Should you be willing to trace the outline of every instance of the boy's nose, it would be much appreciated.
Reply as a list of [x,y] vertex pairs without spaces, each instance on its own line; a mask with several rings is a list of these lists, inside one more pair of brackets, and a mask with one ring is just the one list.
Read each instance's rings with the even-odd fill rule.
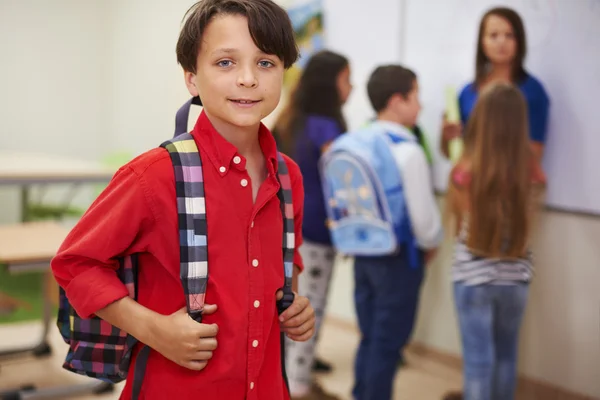
[[239,86],[248,87],[253,87],[257,86],[258,82],[257,81],[256,74],[252,71],[250,69],[246,69],[242,71],[238,78],[238,84]]

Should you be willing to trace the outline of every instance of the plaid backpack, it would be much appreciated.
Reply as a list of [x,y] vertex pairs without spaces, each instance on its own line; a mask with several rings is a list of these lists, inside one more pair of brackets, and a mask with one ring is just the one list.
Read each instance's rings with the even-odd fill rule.
[[[193,137],[187,132],[160,145],[169,152],[174,169],[180,237],[180,277],[185,295],[188,312],[195,321],[201,322],[208,276],[208,256],[207,227],[202,166],[200,155]],[[117,383],[127,378],[133,348],[137,340],[122,330],[95,316],[89,319],[82,319],[71,306],[61,287],[59,309],[57,325],[65,342],[70,345],[63,368],[76,373],[96,378],[108,382]],[[291,183],[285,161],[279,153],[278,177],[281,187],[278,194],[283,218],[283,253],[285,277],[283,287],[284,297],[277,304],[280,314],[293,302],[292,281],[294,246],[294,227]],[[137,253],[119,258],[118,276],[128,289],[130,297],[137,301],[137,284],[138,260]],[[138,399],[150,350],[148,346],[144,346],[138,355],[134,373],[133,400]]]

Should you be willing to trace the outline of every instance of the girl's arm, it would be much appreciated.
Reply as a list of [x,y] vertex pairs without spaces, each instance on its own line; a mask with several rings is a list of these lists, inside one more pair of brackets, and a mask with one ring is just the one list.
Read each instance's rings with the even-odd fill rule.
[[470,179],[470,174],[466,171],[464,161],[460,161],[452,170],[450,175],[447,199],[446,213],[450,220],[455,222],[455,235],[459,234],[462,227],[463,219],[467,205],[467,189]]

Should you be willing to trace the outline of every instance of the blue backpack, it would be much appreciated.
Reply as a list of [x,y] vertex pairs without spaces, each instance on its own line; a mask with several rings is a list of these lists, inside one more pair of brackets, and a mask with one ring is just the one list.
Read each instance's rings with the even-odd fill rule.
[[418,248],[413,234],[406,204],[401,175],[391,149],[408,140],[396,134],[384,131],[376,125],[370,125],[356,132],[344,134],[335,140],[319,161],[329,227],[334,247],[342,254],[356,256],[383,256],[397,254],[404,249],[408,252],[412,266],[418,266]]

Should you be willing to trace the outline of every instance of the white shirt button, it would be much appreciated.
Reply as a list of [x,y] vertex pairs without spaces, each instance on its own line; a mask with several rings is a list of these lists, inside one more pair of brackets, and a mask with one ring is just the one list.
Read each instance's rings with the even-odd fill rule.
[[254,306],[255,308],[259,308],[260,306],[260,301],[256,300],[255,302],[254,300]]
[[242,179],[240,183],[242,187],[246,187],[248,185],[248,181],[246,179]]
[[254,389],[254,382],[251,382],[250,384],[250,388],[251,390]]
[[222,166],[219,168],[220,173],[221,172],[222,173],[226,172],[226,167]]
[[252,264],[255,268],[256,267],[259,265],[259,261],[256,259],[255,258],[252,262]]
[[258,347],[259,343],[258,340],[254,340],[252,344],[252,345],[254,348]]
[[236,156],[233,158],[233,162],[236,164],[240,164],[241,160],[242,159],[238,156]]

